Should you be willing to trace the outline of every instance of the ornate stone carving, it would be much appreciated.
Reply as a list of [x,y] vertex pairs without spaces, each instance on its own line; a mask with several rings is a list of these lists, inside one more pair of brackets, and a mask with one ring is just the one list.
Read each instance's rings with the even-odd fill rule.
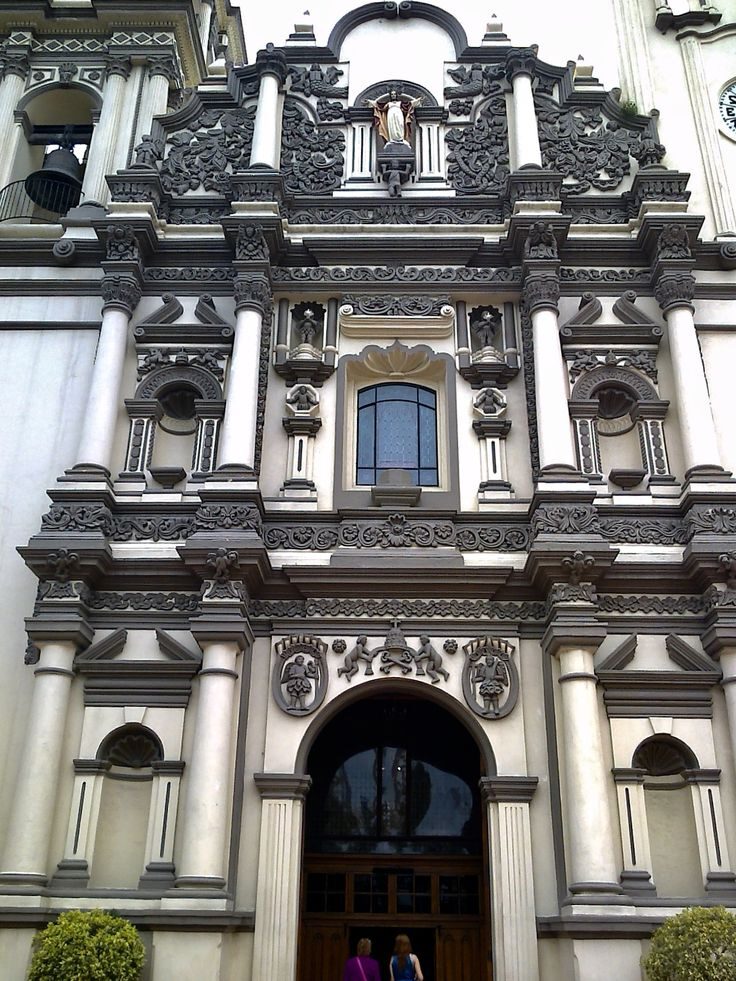
[[586,603],[593,604],[597,603],[597,593],[594,584],[587,582],[581,583],[553,583],[549,591],[547,601],[547,607],[550,611],[556,604],[579,603]]
[[178,195],[201,188],[223,194],[228,193],[230,188],[230,173],[247,169],[249,165],[255,113],[255,106],[226,110],[205,109],[187,128],[168,135],[166,143],[170,149],[160,168],[162,187],[168,193]]
[[256,59],[256,64],[261,75],[266,74],[271,74],[276,76],[282,85],[286,79],[288,70],[286,59],[284,53],[275,47],[273,43],[270,42],[266,44],[265,48],[258,51]]
[[601,366],[633,368],[650,378],[656,384],[658,375],[656,364],[656,352],[639,350],[635,351],[616,351],[610,350],[604,353],[590,349],[583,349],[573,353],[572,359],[568,365],[569,375],[572,382],[585,372],[592,371]]
[[477,392],[473,400],[473,407],[475,412],[482,418],[498,418],[502,416],[506,413],[508,403],[505,394],[499,389],[489,387],[485,387]]
[[148,70],[149,77],[159,76],[163,77],[170,83],[180,85],[181,81],[180,73],[174,56],[170,54],[149,56],[147,60]]
[[[224,363],[226,356],[222,350],[199,348],[180,348],[176,350],[164,350],[160,348],[149,349],[144,355],[139,355],[138,376],[139,382],[146,375],[155,370],[167,367],[197,367],[207,371],[221,382],[224,376]],[[217,390],[213,388],[211,398],[218,398]]]
[[404,295],[396,296],[384,294],[375,295],[367,294],[345,294],[342,299],[342,308],[350,307],[352,314],[362,316],[406,316],[415,317],[438,316],[442,314],[444,308],[449,307],[451,303],[449,296]]
[[236,260],[259,261],[269,261],[268,247],[261,226],[255,225],[242,225],[238,227],[235,244],[235,256]]
[[348,99],[348,89],[337,85],[338,81],[345,73],[332,64],[324,69],[316,63],[308,67],[289,67],[289,74],[291,81],[291,91],[300,92],[307,96],[329,96],[336,99]]
[[234,284],[235,307],[236,311],[243,309],[251,309],[256,310],[265,316],[272,308],[272,296],[270,284],[267,277],[262,274],[247,274],[239,273]]
[[40,662],[40,649],[30,638],[24,652],[24,663],[27,665],[34,665]]
[[498,194],[504,188],[509,172],[508,130],[504,98],[500,92],[481,110],[476,121],[471,125],[449,129],[445,139],[448,147],[447,162],[447,175],[449,181],[459,194]]
[[128,224],[116,225],[111,224],[107,228],[106,251],[106,260],[111,261],[137,261],[140,257],[140,251],[133,226]]
[[500,310],[493,306],[482,306],[471,309],[469,321],[471,333],[478,343],[480,350],[491,349],[496,356],[500,358],[503,356],[495,348],[496,337],[500,335],[502,329],[503,317]]
[[719,557],[719,562],[724,571],[727,590],[736,590],[736,550],[729,553],[722,553]]
[[[419,636],[420,645],[417,650],[407,645],[398,620],[394,619],[383,646],[369,650],[367,635],[359,636],[354,647],[345,655],[343,665],[337,671],[338,677],[344,677],[349,683],[359,671],[359,662],[365,663],[364,676],[374,676],[373,662],[378,659],[380,663],[378,670],[384,674],[389,674],[396,667],[404,676],[414,671],[417,677],[428,676],[432,684],[438,683],[441,677],[446,683],[449,679],[449,674],[443,665],[442,655],[434,648],[428,635]],[[341,655],[346,651],[344,641],[335,641],[332,650]],[[457,648],[456,642],[454,648],[446,644],[444,649],[449,653],[453,653]]]
[[[137,167],[155,170],[158,163],[161,159],[163,155],[165,145],[163,139],[154,139],[150,133],[142,136],[141,142],[134,148],[135,158],[135,166]],[[121,200],[117,192],[116,187],[116,199]]]
[[670,309],[679,306],[685,306],[692,309],[692,303],[695,293],[696,280],[691,274],[683,272],[667,272],[659,277],[654,288],[655,298],[665,313]]
[[228,599],[241,599],[241,592],[237,578],[239,571],[239,554],[235,551],[221,547],[207,555],[206,565],[212,572],[212,577],[204,583],[203,600]]
[[273,282],[294,282],[361,283],[382,283],[386,282],[455,284],[460,283],[519,284],[521,275],[519,267],[503,268],[487,268],[458,266],[440,267],[392,266],[305,267],[273,267],[272,272]]
[[549,223],[540,220],[533,223],[524,242],[523,259],[558,259],[558,248],[553,226]]
[[601,269],[571,268],[561,267],[560,272],[560,279],[567,282],[586,283],[633,283],[649,285],[651,276],[648,270],[634,268],[617,270],[613,269]]
[[108,77],[115,75],[119,75],[127,80],[130,74],[132,67],[132,63],[130,57],[120,54],[108,54],[104,56],[105,71]]
[[76,243],[71,239],[61,238],[55,242],[52,249],[52,253],[58,264],[64,266],[73,264],[76,254]]
[[573,585],[580,585],[582,578],[586,571],[591,570],[595,564],[595,560],[593,556],[584,554],[581,550],[575,550],[571,555],[562,559],[560,564],[563,569],[567,570],[570,583]]
[[248,504],[230,505],[203,504],[195,512],[192,531],[209,531],[239,529],[240,530],[251,531],[259,535],[262,533],[262,521],[260,513],[255,505]]
[[[446,98],[453,99],[460,97],[471,97],[490,94],[494,82],[503,77],[503,69],[498,66],[475,63],[470,66],[459,65],[455,68],[448,68],[447,73],[457,85],[445,87],[444,94]],[[469,109],[464,115],[470,113]]]
[[141,287],[138,281],[132,277],[114,274],[106,274],[103,278],[101,284],[101,292],[103,300],[103,309],[121,309],[131,317],[140,300],[142,293]]
[[345,139],[341,131],[336,129],[321,129],[311,122],[299,106],[292,100],[287,99],[284,106],[282,127],[281,168],[285,188],[289,193],[316,194],[329,192],[339,187],[343,176]]
[[519,682],[518,672],[513,658],[514,646],[507,641],[485,636],[475,639],[464,645],[465,659],[462,675],[463,693],[467,704],[474,713],[486,719],[498,719],[507,716],[514,708],[518,698]]
[[320,639],[308,634],[288,636],[275,644],[275,658],[272,676],[272,692],[277,705],[286,713],[295,716],[307,715],[317,710],[323,702],[326,693],[328,674],[326,661],[327,645]]
[[512,82],[517,75],[524,74],[528,75],[533,78],[535,74],[538,48],[535,46],[524,48],[512,48],[507,52],[505,66],[506,77]]
[[343,120],[345,110],[343,105],[339,102],[331,102],[325,98],[320,98],[317,102],[317,113],[318,119],[322,122],[327,122]]
[[692,253],[689,242],[687,227],[680,223],[670,223],[665,225],[658,237],[656,254],[658,259],[691,259]]
[[596,391],[603,383],[622,386],[626,390],[635,394],[636,398],[643,401],[650,402],[657,399],[657,394],[646,379],[626,368],[622,368],[607,362],[587,372],[577,381],[571,394],[572,400],[587,400],[595,397]]
[[634,144],[630,150],[631,154],[638,162],[640,168],[655,166],[660,164],[666,153],[666,147],[650,136],[643,136],[638,143]]
[[392,203],[379,202],[358,206],[329,206],[321,205],[288,207],[285,214],[291,224],[422,224],[460,225],[467,224],[499,224],[503,219],[501,206],[468,207],[451,202],[438,206],[416,204],[412,202]]
[[65,583],[69,581],[73,572],[79,564],[79,554],[75,552],[71,552],[65,548],[61,548],[54,552],[50,552],[47,557],[47,562],[50,572],[50,576],[58,582]]
[[548,97],[537,98],[537,111],[541,149],[544,166],[563,174],[569,181],[563,186],[566,194],[580,194],[593,188],[605,191],[615,189],[630,171],[630,154],[639,141],[638,135],[615,122],[605,122],[598,106],[575,106],[564,109]]
[[560,280],[556,274],[535,274],[526,277],[524,284],[524,294],[530,314],[539,309],[551,309],[557,312],[560,295]]
[[0,80],[5,78],[9,74],[15,75],[24,80],[26,79],[30,71],[30,64],[26,55],[22,54],[13,54],[3,50],[0,54]]
[[701,505],[696,505],[689,510],[685,518],[685,522],[689,538],[698,533],[714,534],[719,535],[736,534],[736,508],[721,506],[706,507]]
[[85,600],[86,605],[92,610],[137,611],[149,611],[179,613],[196,613],[199,606],[199,594],[195,593],[173,592],[166,593],[158,592],[153,593],[133,592],[100,592],[89,592]]
[[591,505],[543,505],[537,508],[532,516],[531,522],[532,536],[536,539],[540,534],[565,535],[583,535],[598,534],[600,530],[599,517],[595,508]]
[[62,62],[58,68],[58,76],[59,82],[62,86],[66,86],[70,84],[72,80],[78,73],[79,69],[76,63],[72,62]]

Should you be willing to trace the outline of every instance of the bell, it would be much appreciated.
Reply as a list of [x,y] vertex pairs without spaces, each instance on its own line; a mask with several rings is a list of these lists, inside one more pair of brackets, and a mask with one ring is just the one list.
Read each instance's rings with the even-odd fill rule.
[[61,215],[65,213],[79,202],[82,185],[80,174],[81,166],[71,149],[61,146],[45,156],[42,167],[28,176],[25,181],[25,190],[33,202],[44,210]]

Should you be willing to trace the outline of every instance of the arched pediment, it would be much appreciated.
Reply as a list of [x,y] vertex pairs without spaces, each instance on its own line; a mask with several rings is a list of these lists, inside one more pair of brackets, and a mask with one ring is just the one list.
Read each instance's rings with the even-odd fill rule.
[[349,34],[356,28],[362,24],[375,19],[394,20],[415,18],[425,20],[438,26],[446,32],[454,46],[456,57],[459,57],[468,45],[466,33],[460,22],[452,14],[434,5],[413,0],[400,0],[400,2],[374,2],[363,5],[349,12],[337,21],[330,34],[328,41],[328,46],[339,60],[343,43]]

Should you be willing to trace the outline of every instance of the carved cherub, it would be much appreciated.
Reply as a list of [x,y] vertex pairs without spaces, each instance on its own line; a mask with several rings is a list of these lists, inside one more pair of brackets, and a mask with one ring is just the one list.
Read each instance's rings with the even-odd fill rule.
[[364,673],[366,676],[374,674],[372,664],[376,652],[369,651],[367,647],[367,636],[358,636],[355,647],[345,656],[343,667],[339,668],[337,672],[338,676],[345,676],[350,682],[359,669],[358,662],[362,660],[367,664]]
[[478,339],[481,348],[492,347],[495,334],[499,331],[502,323],[502,316],[500,311],[494,307],[483,308],[476,317],[471,321],[470,327],[471,331]]
[[488,416],[495,416],[500,415],[507,409],[507,401],[505,395],[500,390],[493,388],[483,388],[476,395],[473,402],[474,407],[481,413]]
[[287,395],[286,400],[287,404],[291,406],[295,412],[309,412],[314,406],[318,405],[318,398],[312,389],[306,385],[298,385]]
[[[428,636],[424,635],[419,637],[420,642],[420,646],[414,657],[417,676],[427,674],[431,679],[433,684],[438,683],[441,675],[447,682],[449,678],[449,674],[443,666],[443,661],[442,657],[433,647]],[[426,661],[426,673],[423,665]]]
[[290,699],[289,707],[292,709],[305,710],[305,698],[312,693],[312,680],[318,677],[317,667],[313,660],[306,662],[304,655],[300,654],[295,657],[293,661],[284,665],[281,677],[281,683],[285,685],[287,693]]
[[135,166],[151,169],[155,169],[156,162],[160,160],[162,156],[164,148],[163,140],[158,139],[154,139],[150,133],[142,136],[141,141],[135,148],[134,152],[136,156]]

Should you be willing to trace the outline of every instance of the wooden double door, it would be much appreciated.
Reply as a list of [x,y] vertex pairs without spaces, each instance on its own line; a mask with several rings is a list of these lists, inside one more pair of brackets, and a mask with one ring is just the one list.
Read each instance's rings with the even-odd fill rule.
[[298,981],[342,981],[345,960],[354,954],[358,939],[371,938],[373,955],[379,963],[382,981],[389,980],[388,964],[397,933],[407,933],[421,962],[426,981],[491,981],[491,936],[482,859],[478,858],[414,856],[402,859],[395,856],[349,856],[330,858],[322,855],[306,861],[302,883],[302,914],[298,963]]

